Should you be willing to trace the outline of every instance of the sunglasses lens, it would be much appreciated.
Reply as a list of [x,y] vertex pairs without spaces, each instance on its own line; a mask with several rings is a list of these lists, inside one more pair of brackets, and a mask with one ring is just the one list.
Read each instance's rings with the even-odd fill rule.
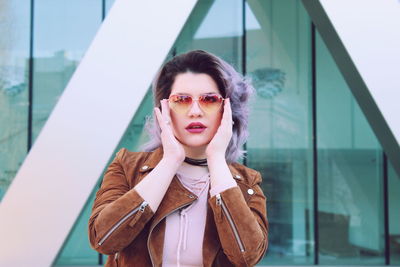
[[199,102],[203,110],[208,113],[216,112],[221,106],[223,100],[222,97],[216,94],[205,94],[207,95],[202,95],[199,100]]
[[170,108],[174,110],[175,112],[180,113],[182,114],[187,112],[187,111],[190,107],[192,103],[192,99],[190,96],[182,95],[171,95],[169,99],[169,104]]

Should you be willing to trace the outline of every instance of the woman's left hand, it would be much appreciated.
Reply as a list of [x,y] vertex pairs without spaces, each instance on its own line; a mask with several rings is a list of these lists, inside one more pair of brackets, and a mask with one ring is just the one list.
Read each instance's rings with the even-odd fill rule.
[[223,115],[221,119],[221,123],[214,136],[208,145],[205,152],[208,160],[212,157],[221,158],[225,158],[225,153],[231,139],[233,126],[232,119],[232,112],[229,98],[224,100],[224,110]]

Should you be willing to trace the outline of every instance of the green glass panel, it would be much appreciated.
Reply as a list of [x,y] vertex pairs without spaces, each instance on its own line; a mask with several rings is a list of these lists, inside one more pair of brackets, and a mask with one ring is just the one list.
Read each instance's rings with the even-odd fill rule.
[[96,186],[96,190],[92,192],[87,203],[90,203],[90,205],[86,204],[83,209],[69,235],[62,249],[61,249],[53,266],[59,266],[88,265],[97,265],[99,261],[99,254],[95,250],[91,249],[88,237],[88,223],[91,212],[92,206],[98,186]]
[[390,256],[390,264],[400,266],[400,177],[395,171],[392,165],[389,162],[388,173],[388,197],[389,207],[388,205],[389,213],[389,234]]
[[101,1],[95,0],[78,1],[80,0],[65,1],[35,0],[34,43],[34,61],[33,104],[33,122],[32,142],[35,140],[63,91],[95,35],[101,23],[102,9]]
[[107,14],[113,5],[115,1],[116,0],[103,0],[101,1],[105,1],[105,5],[106,13]]
[[335,265],[384,265],[384,248],[383,177],[382,150],[374,134],[355,100],[320,36],[317,33],[316,42],[316,70],[317,92],[317,132],[318,154],[318,204],[319,260],[320,264]]
[[0,1],[0,108],[0,202],[26,156],[28,144],[28,112],[29,102],[28,95],[29,73],[30,9],[30,1],[24,0],[12,0],[8,1]]
[[250,135],[247,147],[249,153],[247,165],[261,172],[263,179],[262,187],[267,199],[268,218],[270,223],[269,244],[267,255],[262,261],[260,265],[305,265],[313,263],[314,244],[313,229],[313,200],[312,175],[313,171],[312,150],[311,106],[310,37],[310,19],[299,1],[281,0],[255,1],[251,0],[246,3],[246,34],[247,38],[246,63],[248,75],[252,78],[256,91],[252,104],[250,123]]
[[243,30],[242,21],[242,2],[238,0],[218,0],[214,1],[208,0],[203,1],[198,1],[194,11],[182,30],[169,56],[170,58],[173,53],[181,54],[190,50],[201,49],[212,53],[220,57],[232,65],[237,71],[242,72],[242,34]]

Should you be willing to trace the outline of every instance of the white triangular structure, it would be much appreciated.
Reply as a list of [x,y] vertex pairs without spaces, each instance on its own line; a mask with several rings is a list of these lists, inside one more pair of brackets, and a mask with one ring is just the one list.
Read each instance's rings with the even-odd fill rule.
[[161,65],[196,4],[196,0],[141,1],[119,0],[115,3],[65,90],[5,195],[0,205],[0,266],[50,266],[64,242],[114,150],[118,144],[141,102],[156,72]]

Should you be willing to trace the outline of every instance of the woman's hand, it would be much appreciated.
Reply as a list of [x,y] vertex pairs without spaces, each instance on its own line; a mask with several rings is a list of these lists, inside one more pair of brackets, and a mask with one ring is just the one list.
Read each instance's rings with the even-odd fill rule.
[[220,125],[218,129],[213,138],[207,146],[206,153],[207,159],[214,158],[225,158],[225,153],[231,139],[232,135],[233,126],[232,125],[232,112],[229,98],[224,100],[224,110]]
[[162,109],[162,114],[158,107],[155,107],[154,109],[156,117],[161,129],[161,138],[163,149],[163,154],[164,152],[163,158],[171,159],[172,160],[181,163],[185,160],[185,151],[181,143],[174,137],[172,122],[170,114],[170,110],[167,98],[160,101]]

